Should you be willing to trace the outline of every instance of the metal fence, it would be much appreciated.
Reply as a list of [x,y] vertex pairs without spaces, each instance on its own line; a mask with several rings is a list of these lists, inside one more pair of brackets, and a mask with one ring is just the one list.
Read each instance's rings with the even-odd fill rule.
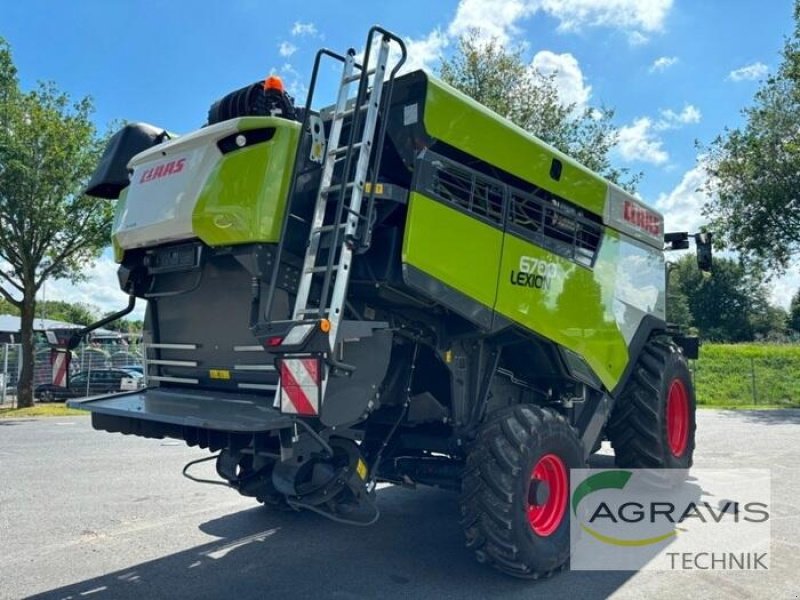
[[20,348],[20,344],[3,344],[0,348],[0,390],[0,406],[5,406],[14,405],[16,400],[16,387],[21,369]]
[[719,356],[704,356],[709,350],[701,349],[700,359],[692,362],[692,372],[699,404],[713,406],[750,407],[800,407],[800,354],[793,351],[760,353],[729,351]]
[[[735,346],[707,345],[702,349],[700,359],[692,362],[691,367],[699,404],[713,406],[771,406],[800,407],[800,345],[777,348],[749,348],[739,349]],[[118,346],[102,347],[86,344],[78,347],[73,353],[70,375],[74,376],[83,371],[91,373],[100,369],[142,366],[142,346]],[[15,406],[17,385],[21,369],[21,348],[19,344],[0,344],[0,406]],[[34,388],[52,382],[52,371],[50,349],[40,345],[35,351]]]
[[[89,344],[83,344],[72,352],[72,359],[70,365],[70,375],[75,376],[82,372],[88,374],[87,381],[91,381],[91,373],[103,369],[142,366],[141,348],[134,346],[115,346],[106,348]],[[22,366],[20,344],[0,344],[0,407],[14,407],[16,403],[17,388]],[[47,346],[37,346],[34,351],[34,394],[40,386],[52,383],[51,349]]]

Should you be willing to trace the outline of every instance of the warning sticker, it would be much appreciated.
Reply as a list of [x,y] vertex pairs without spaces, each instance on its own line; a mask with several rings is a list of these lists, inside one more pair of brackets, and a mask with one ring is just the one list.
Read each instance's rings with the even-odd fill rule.
[[280,402],[281,412],[288,414],[294,414],[306,416],[315,416],[319,414],[320,383],[320,361],[316,358],[297,358],[295,359],[285,359],[280,362]]

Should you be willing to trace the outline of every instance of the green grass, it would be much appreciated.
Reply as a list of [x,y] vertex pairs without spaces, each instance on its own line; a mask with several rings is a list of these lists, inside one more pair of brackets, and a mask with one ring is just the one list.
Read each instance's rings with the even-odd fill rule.
[[800,406],[800,345],[753,344],[704,344],[700,350],[700,358],[692,364],[698,404],[722,408],[755,408]]
[[5,418],[36,417],[49,417],[76,416],[87,415],[88,412],[69,408],[62,404],[55,403],[53,404],[38,404],[32,407],[22,408],[0,408],[0,419]]

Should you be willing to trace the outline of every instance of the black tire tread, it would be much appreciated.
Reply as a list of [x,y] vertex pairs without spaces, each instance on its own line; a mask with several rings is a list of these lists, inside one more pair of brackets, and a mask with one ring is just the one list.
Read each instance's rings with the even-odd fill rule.
[[[677,346],[665,340],[655,339],[647,343],[638,360],[633,372],[616,405],[608,424],[606,432],[614,450],[617,465],[626,468],[661,468],[666,466],[666,449],[661,431],[664,416],[660,410],[660,395],[665,383],[664,379],[668,361],[680,361],[686,370],[685,361]],[[694,435],[696,426],[692,418],[692,429],[689,436],[689,447],[687,451],[690,458],[694,449]]]
[[461,507],[461,522],[466,534],[467,547],[474,551],[479,562],[487,563],[506,573],[517,577],[535,579],[548,576],[564,567],[569,558],[569,548],[553,560],[549,569],[535,571],[520,558],[521,551],[513,536],[513,508],[515,480],[520,474],[525,448],[537,447],[544,432],[556,428],[570,430],[577,438],[577,434],[561,415],[552,410],[529,405],[518,405],[496,412],[481,430],[468,457],[462,484]]

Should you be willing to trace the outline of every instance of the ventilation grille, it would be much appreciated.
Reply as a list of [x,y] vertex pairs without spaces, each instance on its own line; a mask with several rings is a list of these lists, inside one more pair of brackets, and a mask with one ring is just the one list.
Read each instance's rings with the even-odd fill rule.
[[503,224],[504,187],[501,183],[451,162],[437,159],[430,164],[433,168],[431,187],[433,194],[446,201],[453,203],[471,213],[497,224]]
[[574,207],[542,190],[538,190],[533,194],[527,194],[514,189],[510,193],[510,202],[508,224],[508,229],[513,232],[522,235],[558,254],[586,266],[592,266],[602,238],[602,229],[601,225],[586,218]]
[[416,188],[427,195],[452,205],[488,223],[531,241],[554,253],[590,268],[594,263],[602,237],[602,224],[591,219],[587,213],[560,197],[538,188],[526,191],[430,152],[418,162]]

